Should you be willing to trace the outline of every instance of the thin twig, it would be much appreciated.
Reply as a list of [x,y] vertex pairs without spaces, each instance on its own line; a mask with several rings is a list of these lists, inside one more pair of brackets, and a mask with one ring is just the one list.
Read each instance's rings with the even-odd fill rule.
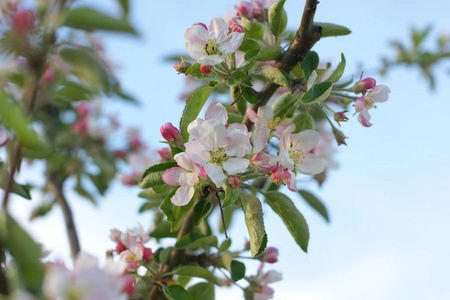
[[220,197],[216,194],[218,201],[220,209],[222,221],[224,233],[225,236],[228,240],[228,237],[226,229],[226,225],[224,216],[221,202]]

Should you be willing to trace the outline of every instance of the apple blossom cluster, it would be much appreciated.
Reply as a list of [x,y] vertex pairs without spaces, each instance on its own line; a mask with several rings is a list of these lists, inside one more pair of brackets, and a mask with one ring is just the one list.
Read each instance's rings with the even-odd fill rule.
[[[223,188],[227,181],[239,182],[241,173],[248,169],[265,172],[274,182],[287,185],[290,190],[297,192],[296,171],[307,175],[318,174],[324,170],[324,164],[323,160],[310,151],[319,143],[320,134],[313,130],[306,130],[296,134],[291,133],[295,126],[278,124],[273,120],[271,107],[261,107],[257,113],[249,113],[256,126],[254,132],[249,132],[246,126],[240,123],[227,124],[228,115],[224,106],[218,102],[214,102],[209,105],[204,119],[198,118],[188,125],[189,140],[185,144],[186,151],[175,155],[174,158],[179,166],[168,169],[163,176],[164,183],[174,186],[180,186],[170,201],[175,205],[182,206],[188,204],[195,192],[195,187],[199,188],[204,184],[208,184],[218,189]],[[280,136],[280,151],[276,154],[269,154],[263,151],[271,138],[272,134]],[[164,132],[164,136],[168,142],[178,142],[178,129],[168,124],[163,126],[171,129]]]

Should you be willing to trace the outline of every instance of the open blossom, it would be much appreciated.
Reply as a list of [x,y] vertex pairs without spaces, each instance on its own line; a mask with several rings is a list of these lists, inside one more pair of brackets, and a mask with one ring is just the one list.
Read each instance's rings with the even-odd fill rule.
[[222,62],[225,58],[225,54],[230,54],[236,52],[239,48],[244,38],[244,33],[236,31],[229,33],[229,29],[226,22],[222,19],[216,18],[211,20],[209,30],[203,23],[196,23],[187,30],[185,34],[185,43],[187,50],[193,59],[196,59],[201,65],[215,65]]
[[281,165],[289,170],[295,170],[307,175],[313,175],[322,172],[324,168],[324,163],[322,159],[309,152],[319,143],[321,136],[317,131],[311,130],[305,130],[297,134],[291,134],[293,128],[289,127],[281,134],[280,142],[279,163]]
[[368,111],[371,107],[377,107],[373,104],[379,102],[379,103],[387,101],[388,97],[388,93],[390,93],[390,89],[386,86],[382,85],[376,85],[367,95],[359,97],[355,102],[355,110],[358,114],[358,121],[365,127],[369,127],[373,125],[370,122],[370,115]]
[[191,123],[187,130],[190,134],[190,140],[186,145],[186,152],[193,161],[203,166],[207,174],[217,187],[221,187],[228,175],[235,175],[247,168],[249,164],[249,160],[243,157],[249,154],[252,148],[249,138],[251,134],[248,131],[245,125],[237,123],[225,126],[228,116],[225,108],[218,102],[212,102],[206,113],[206,120],[198,119]]
[[122,261],[107,261],[106,268],[100,268],[96,258],[81,253],[75,260],[73,271],[68,270],[63,264],[55,263],[48,265],[43,285],[44,295],[50,299],[92,300],[123,300],[127,299],[126,291],[128,280],[123,273],[127,265]]
[[175,205],[179,206],[183,206],[189,203],[193,196],[195,192],[195,187],[200,181],[199,177],[206,179],[206,174],[204,169],[193,161],[191,159],[185,151],[174,156],[175,161],[177,162],[180,167],[173,167],[164,172],[163,177],[164,182],[170,185],[176,186],[180,186],[175,193],[175,195],[171,198],[171,202]]
[[241,17],[245,16],[250,18],[254,17],[259,18],[257,17],[262,17],[264,16],[263,12],[268,10],[270,6],[274,3],[278,1],[279,0],[255,0],[245,1],[239,0],[237,5],[235,7],[237,11],[237,16]]

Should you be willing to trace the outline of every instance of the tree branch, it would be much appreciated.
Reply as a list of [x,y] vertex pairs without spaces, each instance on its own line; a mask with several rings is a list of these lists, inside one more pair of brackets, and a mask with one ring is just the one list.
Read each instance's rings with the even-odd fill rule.
[[80,251],[80,246],[78,237],[73,217],[72,212],[64,195],[63,190],[62,184],[55,173],[51,172],[47,174],[47,185],[49,189],[55,196],[55,201],[59,204],[62,209],[65,221],[66,228],[70,246],[72,258],[75,259],[77,255]]
[[[313,25],[313,21],[318,1],[316,0],[306,0],[300,27],[289,47],[275,66],[289,74],[296,65],[303,60],[315,43],[320,40],[322,32],[322,27]],[[279,87],[279,85],[274,83],[266,83],[262,90],[256,94],[260,101],[257,103],[252,105],[251,109],[257,112],[258,108],[267,104],[269,100]],[[250,129],[253,125],[247,115],[242,122]]]

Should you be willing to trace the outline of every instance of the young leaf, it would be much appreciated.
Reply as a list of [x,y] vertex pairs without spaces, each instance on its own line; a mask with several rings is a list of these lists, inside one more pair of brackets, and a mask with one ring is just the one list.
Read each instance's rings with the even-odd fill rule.
[[317,84],[313,85],[312,88],[307,91],[301,98],[301,103],[309,105],[323,101],[329,96],[332,90],[333,84],[328,81]]
[[306,79],[310,79],[309,78],[313,71],[317,69],[319,62],[319,58],[318,54],[314,51],[310,51],[305,57],[302,62],[301,65],[302,70],[304,75]]
[[162,176],[166,170],[177,166],[177,162],[167,162],[155,165],[154,165],[147,169],[142,176],[141,180],[138,184],[138,186],[142,189],[153,187],[164,184],[164,181],[162,180]]
[[130,24],[126,20],[116,19],[110,16],[104,14],[98,11],[89,8],[83,7],[78,8],[74,9],[68,11],[64,24],[66,26],[78,29],[81,29],[89,31],[96,30],[102,30],[135,34],[137,33]]
[[219,247],[219,252],[223,252],[227,250],[228,250],[231,245],[232,242],[231,239],[225,239],[221,244]]
[[314,209],[321,215],[322,215],[327,222],[329,222],[329,218],[327,210],[325,206],[319,199],[309,192],[304,190],[299,190],[298,192],[309,205]]
[[279,69],[269,65],[265,65],[261,67],[252,71],[250,75],[255,78],[258,79],[268,82],[275,83],[279,85],[283,86],[287,88],[290,88],[290,81],[283,72]]
[[159,202],[146,202],[140,207],[139,212],[140,213],[142,213],[146,211],[151,210],[155,208],[160,206],[162,204]]
[[255,257],[263,252],[266,247],[267,243],[267,237],[264,226],[262,207],[260,200],[254,195],[242,192],[239,198],[245,216],[245,220],[249,234],[250,241],[251,255]]
[[90,99],[91,96],[93,92],[87,87],[81,84],[75,82],[69,81],[68,81],[58,90],[54,93],[55,98],[60,98],[64,100],[73,101],[78,101]]
[[171,199],[175,194],[177,190],[180,187],[176,186],[178,187],[174,187],[172,191],[167,195],[162,205],[161,204],[161,209],[166,216],[167,216],[167,219],[171,224],[174,220],[174,214],[173,212],[174,206],[171,201]]
[[255,104],[255,103],[259,102],[259,97],[258,99],[257,95],[253,89],[248,87],[243,87],[243,90],[242,95],[245,100],[251,104]]
[[295,93],[293,94],[289,92],[287,92],[283,94],[273,103],[272,107],[274,115],[273,116],[274,119],[278,117],[283,118],[287,112],[291,107],[295,106],[300,99],[300,98],[299,94]]
[[284,9],[284,5],[286,0],[281,0],[272,4],[269,9],[268,13],[269,23],[269,27],[272,33],[277,37],[278,37],[283,33],[286,28],[287,24],[287,14],[285,10]]
[[296,242],[304,252],[307,252],[308,245],[309,239],[309,231],[308,226],[302,214],[298,210],[290,198],[280,192],[273,191],[264,193],[266,201],[275,213],[277,213],[283,221],[286,226]]
[[206,102],[206,101],[214,89],[214,87],[207,86],[198,90],[189,97],[186,104],[180,123],[180,128],[182,136],[185,142],[189,140],[189,133],[187,132],[187,128],[190,123],[195,120]]
[[302,113],[298,115],[292,120],[292,122],[295,126],[295,131],[294,129],[293,133],[298,133],[304,130],[311,129],[313,129],[314,125],[314,121],[312,117],[307,113]]
[[193,299],[210,300],[214,300],[215,296],[214,285],[210,283],[206,282],[201,282],[189,287],[187,290]]
[[211,202],[203,200],[197,203],[194,208],[194,223],[197,225],[199,225],[202,220],[206,217],[207,217],[210,212],[212,209],[212,207]]
[[236,260],[232,260],[231,265],[231,279],[235,282],[243,278],[244,278],[246,269],[245,264],[241,262]]
[[175,232],[171,232],[171,224],[167,221],[162,221],[150,234],[151,237],[158,238],[166,238],[170,237],[174,238],[177,237],[177,233]]
[[168,300],[193,300],[190,294],[180,285],[175,285],[167,286],[163,285],[163,292],[165,296]]
[[314,22],[313,25],[320,26],[322,27],[322,33],[321,37],[340,36],[347,35],[351,33],[352,32],[348,28],[343,26],[330,23]]
[[241,20],[241,24],[242,26],[245,30],[245,38],[248,38],[258,40],[263,40],[264,32],[262,24],[258,23],[254,23],[242,16]]
[[[261,62],[264,61],[277,61],[281,58],[284,53],[284,48],[281,47],[277,45],[270,45],[260,49],[255,55],[250,57],[253,53],[250,53],[248,57],[252,60]],[[245,59],[248,60],[247,57],[248,51],[245,56]]]
[[334,83],[338,81],[341,77],[343,74],[345,68],[346,62],[343,52],[341,55],[341,60],[340,62],[329,78],[326,80]]
[[225,190],[225,198],[222,207],[225,208],[233,204],[239,197],[239,189],[226,187]]
[[184,249],[193,248],[206,247],[210,246],[217,247],[218,243],[217,237],[213,235],[207,236],[201,234],[195,233],[191,233],[184,236],[176,243],[175,247]]
[[175,274],[183,276],[196,277],[205,279],[212,283],[213,283],[220,286],[220,283],[213,273],[206,269],[202,267],[198,266],[192,266],[186,265],[177,268],[173,271]]
[[[179,230],[186,216],[192,207],[195,201],[191,200],[189,203],[184,206],[174,206],[173,211],[174,219],[171,230],[174,232]],[[196,192],[193,197],[194,199],[198,196]]]

